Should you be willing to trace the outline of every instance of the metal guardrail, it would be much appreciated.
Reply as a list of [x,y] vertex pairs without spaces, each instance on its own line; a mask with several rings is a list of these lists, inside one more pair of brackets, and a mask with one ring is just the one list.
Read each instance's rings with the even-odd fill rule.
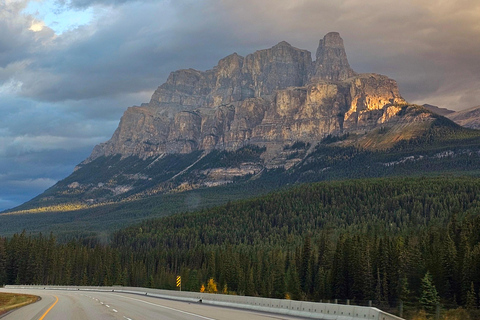
[[201,302],[207,304],[245,309],[296,316],[314,319],[334,320],[404,320],[404,319],[385,312],[373,307],[334,304],[302,301],[241,296],[192,292],[166,290],[135,287],[128,287],[116,286],[112,287],[70,286],[37,286],[39,285],[17,286],[7,285],[6,289],[35,289],[58,290],[86,291],[115,292],[145,295],[162,298],[192,302]]

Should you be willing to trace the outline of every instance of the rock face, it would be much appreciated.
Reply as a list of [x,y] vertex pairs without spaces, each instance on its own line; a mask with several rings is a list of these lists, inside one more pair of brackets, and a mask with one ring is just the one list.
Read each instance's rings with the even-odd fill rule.
[[350,68],[344,47],[343,40],[337,32],[332,32],[327,34],[324,38],[319,41],[319,45],[316,52],[315,71],[314,76],[321,79],[336,81],[342,81],[355,75],[355,72]]
[[223,59],[212,69],[204,72],[191,69],[172,72],[165,83],[154,92],[150,102],[139,107],[131,107],[124,113],[119,126],[110,141],[97,146],[85,163],[104,155],[137,156],[141,158],[177,153],[188,153],[199,150],[234,150],[249,144],[265,147],[272,154],[282,146],[299,140],[314,144],[326,136],[360,132],[389,125],[392,118],[401,121],[396,116],[406,102],[400,95],[395,81],[379,74],[356,74],[349,66],[342,39],[336,31],[328,34],[320,41],[314,63],[310,52],[296,48],[283,41],[269,49],[261,50],[243,57],[235,53]]

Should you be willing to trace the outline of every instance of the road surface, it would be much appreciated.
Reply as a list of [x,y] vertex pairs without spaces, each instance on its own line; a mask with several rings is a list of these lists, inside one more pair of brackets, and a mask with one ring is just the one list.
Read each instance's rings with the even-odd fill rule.
[[5,316],[1,320],[83,320],[87,319],[104,320],[147,320],[151,319],[160,320],[268,320],[276,319],[295,320],[302,318],[243,310],[239,309],[213,306],[205,304],[176,301],[140,295],[112,292],[76,291],[50,290],[16,289],[0,289],[0,292],[13,292],[37,295],[41,297],[40,301],[18,309]]

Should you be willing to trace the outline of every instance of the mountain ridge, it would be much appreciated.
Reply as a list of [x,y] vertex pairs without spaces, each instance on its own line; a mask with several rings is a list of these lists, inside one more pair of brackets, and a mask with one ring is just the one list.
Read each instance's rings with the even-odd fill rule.
[[442,172],[457,167],[466,172],[472,171],[464,163],[476,163],[480,145],[478,132],[462,128],[451,121],[420,106],[410,104],[402,98],[395,81],[385,76],[372,73],[358,74],[349,66],[342,40],[338,33],[328,33],[319,43],[315,61],[311,61],[311,53],[294,47],[285,42],[243,57],[234,53],[220,60],[217,66],[207,71],[184,69],[172,72],[165,83],[159,86],[149,102],[126,110],[112,139],[95,147],[90,157],[78,165],[73,173],[30,201],[6,213],[31,214],[40,212],[94,211],[103,206],[126,203],[162,194],[169,195],[212,187],[229,189],[232,185],[246,183],[245,188],[257,188],[256,184],[264,186],[257,190],[270,190],[281,185],[325,180],[410,174]]
[[350,68],[342,39],[338,33],[332,31],[319,41],[315,62],[311,60],[311,53],[306,50],[298,49],[283,41],[269,49],[263,49],[243,57],[235,53],[220,60],[217,66],[204,72],[191,69],[183,69],[171,73],[166,82],[157,88],[148,104],[129,108],[122,117],[120,124],[110,140],[95,147],[91,155],[84,164],[100,156],[120,154],[124,157],[133,155],[142,158],[174,153],[187,153],[199,150],[234,150],[249,144],[267,147],[267,158],[272,161],[278,153],[278,146],[293,143],[298,140],[314,143],[328,135],[369,130],[379,125],[386,125],[407,102],[400,95],[396,82],[388,77],[376,74],[357,74]]
[[447,117],[458,124],[465,127],[473,129],[480,129],[480,106],[475,106],[477,107],[474,107],[463,110],[448,114]]

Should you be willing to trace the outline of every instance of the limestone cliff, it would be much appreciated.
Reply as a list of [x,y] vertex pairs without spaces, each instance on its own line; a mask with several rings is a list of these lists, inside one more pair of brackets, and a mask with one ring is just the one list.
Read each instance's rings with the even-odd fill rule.
[[199,150],[233,150],[251,144],[267,148],[268,157],[273,159],[280,147],[298,141],[315,144],[327,135],[364,132],[380,126],[384,127],[402,120],[396,116],[406,102],[400,95],[395,81],[379,74],[356,74],[349,66],[342,39],[337,32],[331,32],[320,41],[314,62],[310,52],[296,48],[283,41],[269,49],[261,50],[243,57],[235,53],[223,59],[212,69],[203,72],[191,69],[172,72],[165,83],[155,91],[149,103],[138,107],[131,107],[124,113],[119,126],[110,141],[96,146],[86,163],[102,155],[138,156],[143,159],[164,154],[187,153]]

